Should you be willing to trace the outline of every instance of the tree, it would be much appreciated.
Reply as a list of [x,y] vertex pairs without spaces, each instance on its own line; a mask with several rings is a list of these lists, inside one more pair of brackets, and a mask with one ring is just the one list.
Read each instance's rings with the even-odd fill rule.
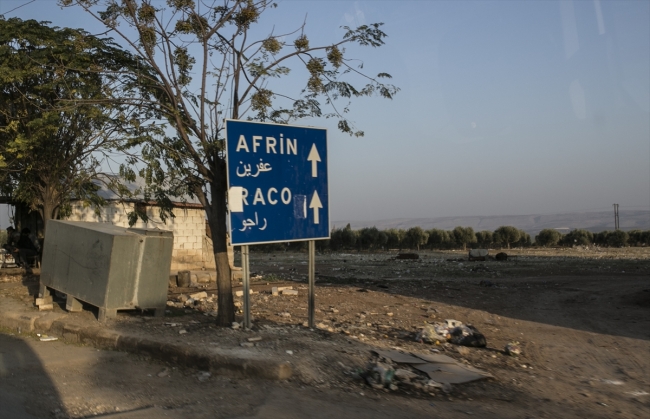
[[457,226],[451,231],[454,242],[463,247],[463,250],[466,250],[467,244],[474,243],[478,242],[476,236],[472,227],[463,227]]
[[[137,60],[107,39],[101,39],[80,30],[50,27],[43,21],[0,18],[0,176],[5,194],[39,212],[46,228],[48,219],[56,218],[67,209],[72,198],[99,206],[104,202],[97,194],[98,186],[92,181],[97,179],[100,157],[121,146],[124,141],[144,138],[152,128],[142,122],[152,114],[138,112],[132,107],[120,104],[103,102],[107,91],[123,94],[137,90],[133,79],[121,76],[124,70],[132,70],[138,67]],[[70,103],[85,100],[96,102],[76,105]]]
[[493,234],[492,232],[487,230],[482,230],[484,231],[477,232],[476,235],[477,240],[477,244],[482,247],[488,247],[493,241]]
[[516,243],[520,238],[520,232],[517,228],[510,226],[501,226],[494,232],[493,236],[494,242],[499,243],[506,244],[509,250],[511,243]]
[[358,236],[358,240],[357,241],[359,250],[366,249],[372,249],[378,246],[380,232],[375,226],[370,228],[363,228],[357,232]]
[[554,229],[544,229],[539,232],[539,234],[535,237],[535,241],[538,246],[548,247],[557,245],[562,237],[561,233]]
[[405,231],[401,229],[388,229],[384,232],[387,236],[386,247],[390,249],[398,248],[401,250],[403,245],[403,241],[405,236]]
[[357,231],[352,230],[349,222],[343,230],[342,229],[341,235],[342,247],[345,248],[350,249],[354,247],[358,239]]
[[388,239],[388,235],[383,231],[379,231],[379,235],[378,235],[376,244],[378,248],[383,248],[387,245]]
[[622,247],[626,245],[629,237],[627,232],[620,230],[616,230],[607,235],[607,244],[612,247]]
[[589,245],[593,243],[594,235],[590,232],[586,230],[582,229],[574,229],[565,235],[562,239],[562,243],[567,246],[585,246]]
[[643,246],[647,245],[650,241],[648,239],[650,235],[650,231],[636,230],[632,230],[628,232],[628,244],[634,246]]
[[428,244],[431,248],[439,249],[446,248],[449,244],[451,240],[449,233],[447,231],[438,229],[433,229],[428,232],[429,233]]
[[593,239],[595,244],[600,246],[604,246],[608,245],[608,237],[613,233],[610,231],[605,230],[598,233],[594,234],[594,239]]
[[520,235],[519,240],[515,243],[519,246],[522,247],[526,247],[532,245],[531,239],[530,235],[523,230],[519,230]]
[[[346,56],[345,45],[378,47],[384,44],[385,35],[380,24],[363,25],[355,29],[346,27],[342,40],[324,45],[311,45],[304,23],[293,31],[278,33],[269,27],[267,35],[258,38],[253,28],[260,25],[265,11],[277,5],[265,0],[167,0],[166,5],[154,0],[105,0],[103,10],[96,9],[97,0],[60,0],[63,5],[77,5],[99,20],[133,52],[152,68],[156,76],[148,80],[157,99],[140,105],[160,112],[174,132],[156,141],[141,142],[142,158],[146,164],[148,188],[153,196],[162,197],[188,192],[199,200],[203,206],[213,235],[215,259],[217,269],[218,309],[217,324],[227,326],[235,319],[230,268],[227,255],[227,182],[223,130],[225,118],[239,119],[247,117],[259,121],[285,123],[306,117],[329,117],[338,119],[339,130],[354,135],[363,135],[346,117],[350,100],[358,97],[378,95],[389,99],[399,90],[380,81],[391,76],[383,72],[372,78]],[[304,69],[305,85],[294,93],[277,80],[291,73],[291,65]],[[121,169],[123,174],[133,176],[134,159]],[[362,80],[362,86],[351,84]]]
[[426,244],[428,239],[428,233],[424,231],[421,227],[412,227],[406,231],[406,242],[410,245],[408,246],[415,247],[419,252],[420,245]]

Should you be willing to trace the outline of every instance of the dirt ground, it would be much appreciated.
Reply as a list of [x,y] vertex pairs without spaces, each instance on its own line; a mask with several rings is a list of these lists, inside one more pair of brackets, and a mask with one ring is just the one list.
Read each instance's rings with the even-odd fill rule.
[[[396,260],[396,252],[317,254],[317,330],[307,330],[307,255],[299,253],[251,253],[251,270],[255,276],[251,298],[254,326],[252,331],[215,328],[214,324],[215,298],[184,302],[191,290],[171,289],[166,318],[155,318],[145,313],[123,312],[108,323],[109,327],[189,344],[256,353],[292,362],[295,377],[281,385],[313,388],[318,391],[361,395],[386,402],[409,399],[416,403],[442,406],[446,410],[489,417],[650,417],[650,248],[597,249],[512,249],[508,261],[468,262],[465,252],[419,252],[418,260]],[[358,376],[373,358],[372,348],[396,348],[420,354],[439,352],[492,374],[493,378],[441,389],[424,390],[401,386],[393,391],[372,389]],[[415,337],[424,324],[453,319],[475,326],[487,339],[487,348],[467,348],[443,342],[439,345],[417,342]],[[31,301],[37,277],[18,280],[6,276],[0,287],[0,295]],[[298,296],[271,295],[272,286],[291,286],[299,292]],[[506,343],[518,341],[524,353],[515,358],[504,353]],[[93,311],[87,310],[74,315],[93,323]],[[213,284],[205,284],[207,295],[214,295]]]

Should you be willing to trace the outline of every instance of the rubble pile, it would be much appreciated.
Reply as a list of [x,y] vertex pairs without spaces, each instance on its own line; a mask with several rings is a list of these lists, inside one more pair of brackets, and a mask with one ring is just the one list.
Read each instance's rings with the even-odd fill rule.
[[375,389],[390,391],[405,390],[432,394],[439,389],[448,394],[452,389],[452,384],[460,384],[492,377],[490,374],[470,366],[456,361],[448,356],[439,354],[433,355],[401,352],[397,350],[382,350],[376,349],[372,351],[377,357],[359,375],[369,385]]
[[451,319],[447,319],[444,323],[439,322],[432,324],[425,324],[417,335],[415,341],[433,344],[439,344],[446,341],[458,345],[473,347],[486,347],[487,343],[485,337],[472,325],[466,325],[459,321]]

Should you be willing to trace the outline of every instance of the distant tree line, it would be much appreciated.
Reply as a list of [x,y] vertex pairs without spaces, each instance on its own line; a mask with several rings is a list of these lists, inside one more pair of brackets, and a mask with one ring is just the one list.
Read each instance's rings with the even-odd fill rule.
[[[420,227],[414,227],[407,229],[391,229],[380,230],[375,227],[370,227],[354,230],[348,224],[345,228],[333,228],[330,240],[315,241],[318,251],[367,250],[385,250],[389,249],[408,250],[418,250],[422,249],[441,250],[480,248],[543,247],[599,246],[615,247],[632,246],[650,246],[650,230],[614,231],[605,231],[593,233],[583,229],[575,229],[565,235],[554,229],[543,229],[532,239],[528,233],[512,226],[502,226],[493,231],[486,230],[475,232],[472,227],[456,227],[452,230],[433,229],[425,230]],[[251,249],[264,251],[283,250],[300,250],[306,247],[306,242],[295,242],[293,243],[280,243],[255,246]]]

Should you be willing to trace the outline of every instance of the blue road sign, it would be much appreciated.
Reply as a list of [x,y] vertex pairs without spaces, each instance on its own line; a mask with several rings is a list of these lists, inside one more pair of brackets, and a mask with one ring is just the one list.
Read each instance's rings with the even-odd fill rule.
[[241,245],[321,239],[326,239],[330,237],[329,216],[329,200],[327,162],[327,131],[323,129],[274,124],[226,120],[226,146],[228,173],[228,202],[232,245]]

